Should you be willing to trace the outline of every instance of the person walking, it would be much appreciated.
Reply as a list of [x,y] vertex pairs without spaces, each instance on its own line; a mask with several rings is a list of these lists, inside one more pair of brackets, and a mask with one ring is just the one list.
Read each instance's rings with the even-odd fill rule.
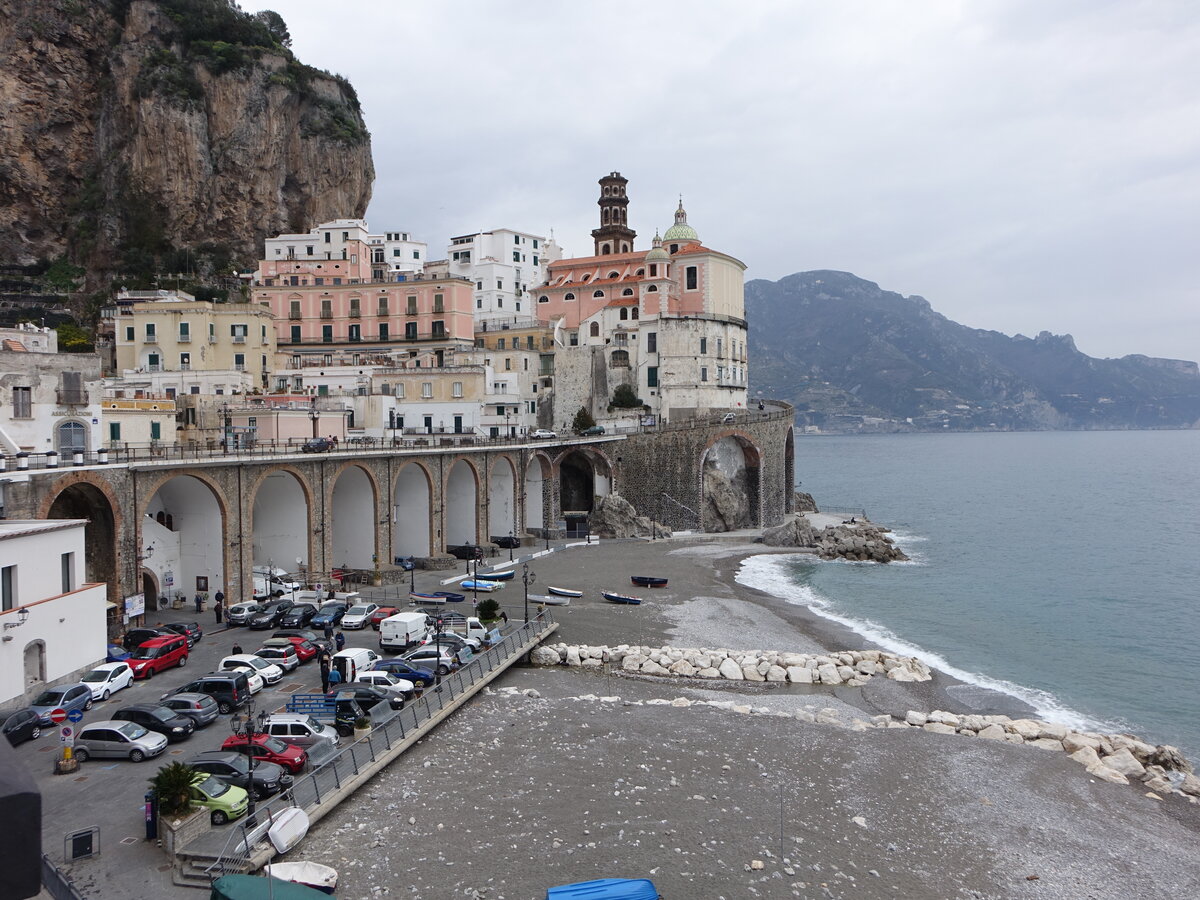
[[500,616],[502,622],[507,626],[508,621],[508,617],[506,611],[502,610]]
[[329,693],[329,680],[331,668],[331,657],[327,651],[322,651],[319,658],[319,662],[321,677],[322,693]]
[[334,635],[334,629],[332,621],[327,621],[324,627],[324,638],[328,641],[333,641]]
[[234,643],[236,644],[232,645],[231,652],[232,655],[239,655],[243,653],[243,648],[238,643]]
[[335,642],[336,650],[340,652],[344,648],[345,642],[344,632],[338,631],[335,636]]
[[328,685],[328,689],[324,692],[328,693],[337,689],[337,687],[342,681],[342,675],[340,671],[335,668],[329,671],[327,675]]
[[198,591],[194,598],[195,610],[198,615],[202,612],[203,600],[201,595]]
[[224,596],[223,592],[219,591],[215,594],[214,603],[214,612],[216,624],[221,624],[223,620],[223,606]]

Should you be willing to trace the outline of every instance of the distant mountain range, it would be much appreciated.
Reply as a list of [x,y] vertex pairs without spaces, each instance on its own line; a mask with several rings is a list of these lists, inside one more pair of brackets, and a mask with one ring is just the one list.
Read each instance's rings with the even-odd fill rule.
[[1195,362],[1132,355],[1117,359],[1095,359],[1077,351],[1072,338],[1043,332],[1035,338],[969,328],[940,315],[920,296],[905,297],[843,271],[812,271],[793,274],[775,282],[755,280],[746,284],[746,312],[749,323],[751,394],[782,398],[796,404],[799,421],[831,431],[1116,429],[1200,427],[1200,370]]

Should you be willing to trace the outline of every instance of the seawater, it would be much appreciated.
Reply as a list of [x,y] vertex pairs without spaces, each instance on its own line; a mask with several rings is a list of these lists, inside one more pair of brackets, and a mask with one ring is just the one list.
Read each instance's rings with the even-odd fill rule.
[[1041,716],[1081,728],[1129,731],[1153,742],[1174,744],[1200,762],[1200,431],[1178,432],[1079,432],[797,437],[796,478],[820,505],[864,506],[873,521],[888,526],[912,562],[886,565],[818,561],[798,556],[759,556],[745,560],[738,579],[841,622],[881,645],[917,656],[966,682],[1007,692],[1032,704]]

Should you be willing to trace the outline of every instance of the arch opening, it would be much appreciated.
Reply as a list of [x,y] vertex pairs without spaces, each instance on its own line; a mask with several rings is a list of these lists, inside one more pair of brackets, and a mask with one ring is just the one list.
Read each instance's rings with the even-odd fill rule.
[[409,463],[401,469],[395,483],[392,501],[392,558],[401,557],[427,558],[431,555],[430,524],[431,492],[429,479],[425,471],[417,463]]
[[477,525],[478,487],[475,471],[469,463],[460,459],[451,467],[446,486],[446,528],[445,545],[470,544],[477,543],[478,530]]
[[[170,600],[179,596],[190,597],[192,592],[224,590],[225,553],[222,510],[213,489],[201,479],[190,475],[183,474],[169,477],[150,497],[141,520],[143,567],[140,583],[144,590],[148,575],[153,581],[156,598],[160,584]],[[146,609],[151,609],[150,598],[146,596]],[[164,514],[161,523],[157,515],[160,511]],[[206,590],[199,586],[206,583]]]
[[296,474],[286,470],[275,470],[265,477],[256,490],[252,507],[253,538],[252,559],[254,566],[269,566],[295,572],[312,570],[308,533],[310,529],[310,505],[307,492]]
[[350,466],[338,475],[333,487],[330,520],[326,526],[331,529],[331,548],[333,561],[341,568],[370,569],[374,567],[377,520],[374,485],[362,467]]
[[752,443],[738,435],[725,435],[715,442],[706,450],[701,462],[701,521],[705,532],[723,532],[761,524],[760,496],[760,455]]
[[519,534],[519,529],[516,519],[515,472],[511,461],[506,458],[501,458],[493,465],[489,482],[488,515],[488,535],[492,538]]
[[542,456],[535,456],[526,468],[524,488],[525,526],[527,530],[544,529],[547,518],[546,510],[549,498],[547,489],[553,482],[547,477],[548,463]]
[[120,582],[116,570],[116,517],[108,497],[96,486],[86,483],[77,483],[67,487],[55,497],[50,506],[47,517],[54,519],[88,519],[84,532],[84,578],[88,583],[108,583],[110,602],[120,596]]

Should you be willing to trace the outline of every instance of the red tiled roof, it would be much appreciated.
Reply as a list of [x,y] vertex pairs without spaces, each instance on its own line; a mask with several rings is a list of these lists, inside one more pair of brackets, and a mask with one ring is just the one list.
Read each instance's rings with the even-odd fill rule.
[[3,349],[18,352],[27,352],[27,348],[19,341],[11,339],[3,339]]

